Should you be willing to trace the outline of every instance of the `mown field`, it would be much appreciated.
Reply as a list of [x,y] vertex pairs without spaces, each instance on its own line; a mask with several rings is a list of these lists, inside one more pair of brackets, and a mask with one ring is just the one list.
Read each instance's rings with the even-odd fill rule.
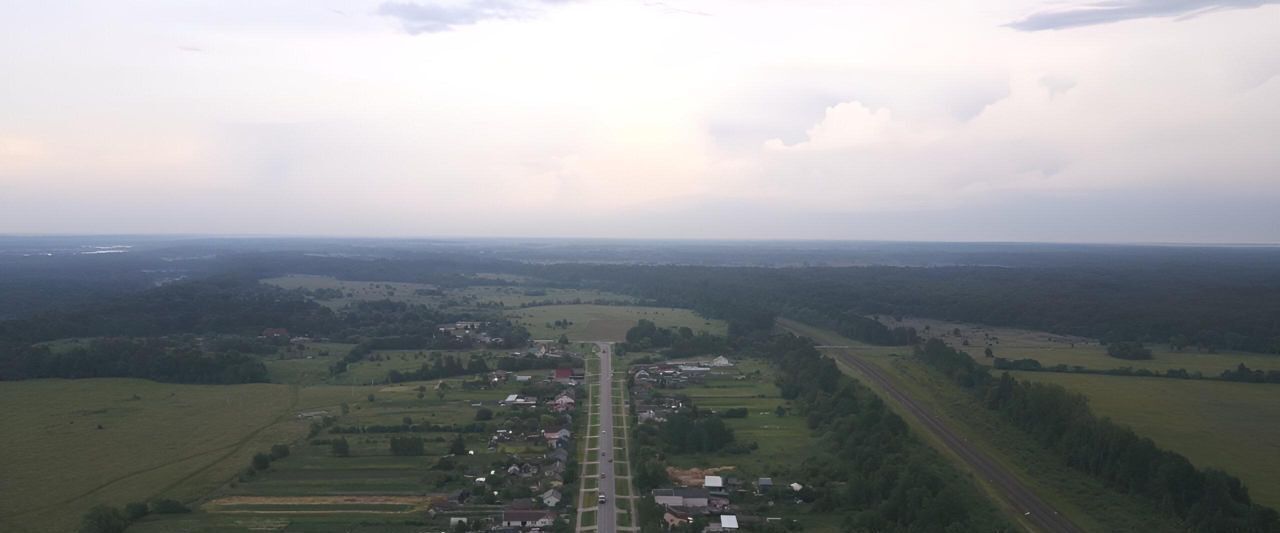
[[[1110,357],[1103,346],[1097,340],[1037,331],[947,322],[934,320],[905,318],[900,321],[881,319],[886,325],[915,327],[921,335],[938,337],[954,347],[969,352],[979,363],[991,365],[993,360],[983,357],[983,349],[990,345],[995,356],[1007,359],[1036,358],[1044,367],[1060,364],[1103,370],[1125,367],[1142,368],[1160,372],[1180,368],[1214,377],[1243,363],[1253,369],[1280,370],[1280,356],[1254,353],[1225,351],[1213,353],[1197,351],[1194,347],[1177,352],[1165,344],[1148,344],[1154,356],[1149,360],[1126,360]],[[954,334],[956,329],[961,330],[959,335]]]
[[[687,309],[631,306],[573,305],[554,305],[521,309],[507,312],[508,316],[528,329],[535,339],[554,339],[565,333],[571,340],[614,341],[623,341],[628,330],[636,325],[641,318],[652,321],[660,327],[688,327],[695,331],[705,331],[722,335],[727,332],[727,323],[720,320],[706,319]],[[568,320],[572,324],[566,328],[555,327],[554,323],[559,320]]]
[[305,425],[292,417],[298,395],[288,386],[262,384],[227,386],[173,385],[133,379],[96,379],[88,380],[38,380],[0,383],[0,428],[0,497],[0,531],[72,531],[85,511],[97,503],[116,505],[156,497],[191,500],[217,488],[247,463],[252,454],[277,442],[288,442],[305,434]]
[[1139,434],[1151,438],[1159,445],[1186,455],[1198,466],[1220,468],[1242,479],[1258,501],[1280,510],[1280,424],[1280,385],[1034,372],[1011,372],[1019,379],[1055,383],[1086,395],[1097,413],[1134,428]]

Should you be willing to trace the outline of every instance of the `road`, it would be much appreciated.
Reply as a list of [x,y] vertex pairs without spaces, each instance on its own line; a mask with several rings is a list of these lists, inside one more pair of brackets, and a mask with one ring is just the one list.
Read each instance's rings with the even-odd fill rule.
[[1074,533],[1083,531],[1041,499],[1001,465],[997,463],[947,426],[926,409],[898,389],[881,368],[842,350],[836,356],[856,368],[875,383],[941,441],[974,471],[988,482],[1008,505],[1024,514],[1021,519],[1036,531],[1052,533]]
[[612,358],[612,343],[596,343],[599,348],[600,370],[599,398],[600,430],[598,452],[599,471],[601,475],[599,482],[599,493],[606,501],[600,504],[597,514],[598,531],[602,533],[615,533],[617,529],[617,522],[614,463],[612,462],[614,453],[613,440],[613,417],[614,411],[612,402],[613,396],[611,387],[613,383]]

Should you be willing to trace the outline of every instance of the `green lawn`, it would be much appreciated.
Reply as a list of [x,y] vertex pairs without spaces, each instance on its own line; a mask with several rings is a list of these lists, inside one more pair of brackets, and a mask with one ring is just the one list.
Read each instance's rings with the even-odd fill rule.
[[1220,468],[1244,480],[1257,500],[1276,509],[1280,507],[1280,444],[1280,385],[1187,380],[1031,372],[1014,372],[1018,379],[1056,383],[1088,396],[1092,407],[1098,414],[1132,427],[1141,435],[1151,438],[1160,446],[1184,454],[1198,466]]
[[[625,306],[579,305],[553,305],[513,310],[508,312],[509,317],[528,328],[536,339],[554,339],[565,333],[573,341],[584,340],[617,341],[625,340],[626,331],[635,325],[641,319],[650,320],[663,327],[688,327],[696,331],[707,331],[718,334],[725,334],[728,325],[723,321],[706,319],[687,309]],[[547,327],[559,320],[567,320],[573,324],[567,328]]]

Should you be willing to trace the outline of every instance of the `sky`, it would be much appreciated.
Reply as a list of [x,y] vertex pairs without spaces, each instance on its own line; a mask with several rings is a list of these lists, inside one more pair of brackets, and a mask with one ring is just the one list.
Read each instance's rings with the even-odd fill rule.
[[0,35],[0,234],[229,234],[429,237],[458,236],[1097,242],[1278,243],[1280,232],[1280,0],[997,0],[985,1],[627,0],[322,0],[60,1],[6,2]]

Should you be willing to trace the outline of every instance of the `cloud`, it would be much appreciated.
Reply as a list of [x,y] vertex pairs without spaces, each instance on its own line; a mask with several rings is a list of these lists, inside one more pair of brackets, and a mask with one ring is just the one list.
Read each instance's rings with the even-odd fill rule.
[[387,1],[380,5],[377,11],[379,15],[388,16],[399,19],[405,30],[411,34],[447,32],[460,26],[472,25],[486,20],[528,18],[538,14],[540,5],[568,3],[573,0],[533,0],[529,1],[507,0],[477,0],[461,3],[427,2],[423,3]]
[[1035,12],[1021,20],[1009,23],[1008,27],[1023,31],[1052,30],[1111,23],[1127,20],[1156,17],[1177,17],[1184,19],[1219,10],[1255,8],[1268,4],[1280,3],[1280,0],[1105,0],[1083,3],[1076,3]]

